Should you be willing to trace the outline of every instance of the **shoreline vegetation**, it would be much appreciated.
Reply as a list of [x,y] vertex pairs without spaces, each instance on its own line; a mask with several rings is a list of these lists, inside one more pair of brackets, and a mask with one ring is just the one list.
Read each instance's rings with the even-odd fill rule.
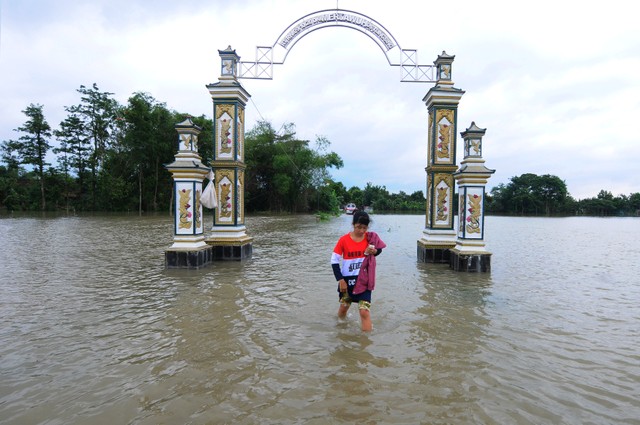
[[[203,115],[196,117],[169,109],[146,92],[133,93],[125,105],[117,103],[112,93],[101,91],[95,83],[91,87],[79,86],[79,104],[66,107],[67,116],[55,130],[46,121],[43,105],[31,104],[22,111],[26,118],[24,124],[14,129],[18,137],[0,143],[0,217],[16,212],[38,211],[74,214],[91,212],[102,213],[170,214],[173,195],[171,174],[163,167],[174,160],[177,143],[175,125],[188,117],[202,129],[199,138],[199,154],[206,165],[213,160],[213,128],[211,119]],[[346,188],[342,182],[333,180],[330,170],[344,167],[343,159],[330,149],[331,141],[320,135],[313,141],[297,139],[294,123],[286,123],[277,132],[270,122],[261,121],[245,135],[245,209],[247,213],[315,214],[321,220],[340,214],[347,203],[370,208],[377,213],[409,213],[424,214],[426,209],[425,191],[391,193],[384,187],[367,182],[365,186]],[[511,178],[510,182],[486,190],[485,205],[486,215],[527,216],[640,216],[640,193],[614,195],[605,189],[592,198],[576,200],[570,194],[564,181],[558,176],[526,173]],[[453,196],[453,211],[457,211],[457,196]]]

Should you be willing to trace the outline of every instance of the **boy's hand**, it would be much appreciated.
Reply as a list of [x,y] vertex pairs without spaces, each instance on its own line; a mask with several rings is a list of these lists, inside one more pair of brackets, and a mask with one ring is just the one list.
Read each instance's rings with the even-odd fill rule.
[[347,292],[347,284],[345,280],[343,279],[342,278],[339,282],[339,291],[345,293],[343,292]]

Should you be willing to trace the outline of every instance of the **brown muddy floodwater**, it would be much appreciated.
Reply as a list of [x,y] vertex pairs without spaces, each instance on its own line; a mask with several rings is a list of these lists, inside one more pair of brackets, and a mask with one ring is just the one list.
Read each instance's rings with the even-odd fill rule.
[[172,244],[171,217],[103,216],[50,218],[22,217],[0,219],[0,424],[13,424],[640,424],[640,218],[486,218],[486,242],[493,255],[491,274],[455,273],[443,265],[418,264],[415,246],[424,226],[424,216],[374,214],[371,228],[389,245],[378,259],[378,277],[373,297],[373,333],[362,334],[355,309],[344,323],[337,320],[337,289],[329,263],[331,250],[338,237],[349,230],[349,215],[318,223],[313,216],[252,216],[247,219],[248,232],[254,237],[254,257],[245,263],[218,263],[198,271],[164,271],[163,250]]

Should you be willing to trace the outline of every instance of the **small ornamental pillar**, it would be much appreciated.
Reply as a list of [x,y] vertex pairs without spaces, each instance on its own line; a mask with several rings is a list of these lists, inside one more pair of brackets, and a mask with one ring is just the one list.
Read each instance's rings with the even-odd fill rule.
[[190,117],[175,126],[178,133],[178,151],[173,162],[165,166],[172,174],[174,190],[174,244],[165,251],[165,267],[170,268],[198,268],[208,265],[212,260],[212,248],[205,242],[203,216],[203,209],[200,199],[202,192],[203,181],[210,171],[201,161],[198,151],[198,136],[201,129],[192,122]]
[[491,264],[491,253],[486,251],[484,241],[485,187],[489,178],[496,171],[487,168],[482,157],[482,138],[487,130],[477,127],[473,121],[470,127],[460,134],[464,141],[464,157],[459,170],[454,175],[458,185],[459,206],[458,217],[458,226],[456,246],[450,251],[450,267],[457,271],[476,272],[489,272]]
[[215,189],[218,197],[211,234],[205,241],[213,248],[214,260],[242,260],[250,258],[252,254],[252,238],[246,234],[244,201],[245,181],[244,143],[245,121],[245,107],[250,95],[237,80],[238,65],[240,58],[230,46],[226,50],[218,50],[221,60],[221,73],[217,83],[206,85],[213,100],[213,159],[210,165],[213,170]]
[[426,222],[422,237],[417,243],[417,255],[419,261],[433,263],[449,263],[449,252],[456,244],[456,233],[454,227],[454,217],[453,204],[455,189],[453,173],[457,170],[456,157],[457,110],[460,99],[465,92],[453,86],[452,75],[452,65],[454,57],[443,51],[434,62],[437,72],[437,81],[435,86],[431,88],[423,99],[428,109],[427,167],[426,208]]

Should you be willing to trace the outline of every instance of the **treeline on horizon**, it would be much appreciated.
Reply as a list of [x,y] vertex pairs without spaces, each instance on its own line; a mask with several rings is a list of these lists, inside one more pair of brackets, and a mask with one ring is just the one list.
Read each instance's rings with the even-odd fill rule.
[[[172,177],[163,165],[172,162],[178,146],[175,125],[188,117],[202,129],[199,138],[199,154],[206,165],[213,159],[213,124],[211,118],[171,110],[147,93],[139,92],[132,94],[125,105],[118,103],[111,93],[102,91],[94,84],[90,87],[80,86],[78,104],[65,107],[67,115],[54,130],[46,120],[43,105],[31,104],[22,111],[26,117],[25,123],[16,128],[17,138],[3,141],[0,147],[0,211],[125,212],[169,212],[172,204]],[[425,212],[426,200],[423,191],[391,193],[385,187],[367,183],[364,188],[345,186],[331,177],[330,170],[342,168],[343,162],[338,154],[329,150],[330,141],[320,136],[314,142],[297,139],[294,124],[285,124],[277,132],[269,122],[260,122],[245,136],[245,207],[247,212],[296,213],[322,212],[337,213],[347,203],[371,207],[377,212]],[[571,197],[563,180],[556,176],[526,173],[492,189],[486,194],[486,213],[513,215],[638,215],[640,210],[640,193],[614,196],[611,192],[602,189],[596,197],[580,200]],[[46,161],[50,151],[55,155],[55,165]]]

